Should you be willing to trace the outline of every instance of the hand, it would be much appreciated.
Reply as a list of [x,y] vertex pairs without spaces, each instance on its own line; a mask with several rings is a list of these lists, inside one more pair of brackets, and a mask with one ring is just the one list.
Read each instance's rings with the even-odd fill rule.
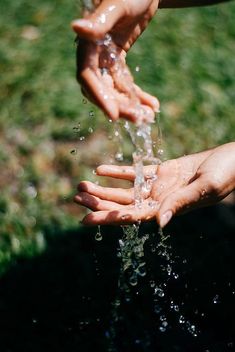
[[[76,202],[89,208],[94,211],[84,218],[83,223],[87,225],[128,224],[140,221],[147,221],[156,219],[162,228],[171,220],[172,216],[181,214],[197,208],[212,205],[224,198],[235,189],[235,142],[232,142],[207,151],[167,161],[158,166],[147,166],[144,170],[146,179],[155,172],[158,178],[154,182],[150,191],[145,194],[145,199],[141,208],[134,206],[134,189],[119,189],[102,187],[87,181],[81,182],[78,187],[79,192],[75,197]],[[124,166],[105,165],[98,167],[97,173],[99,175],[134,181],[135,177],[134,167]]]
[[[138,86],[134,84],[131,74],[126,64],[126,53],[146,27],[156,11],[158,7],[158,0],[143,0],[136,2],[136,0],[105,0],[96,2],[98,5],[92,14],[86,12],[83,19],[73,21],[72,27],[79,37],[77,52],[77,77],[82,87],[82,90],[85,96],[101,108],[108,117],[114,120],[122,117],[134,122],[148,122],[153,121],[155,112],[159,111],[159,103],[156,98],[141,90]],[[106,36],[107,34],[111,35],[112,41]]]

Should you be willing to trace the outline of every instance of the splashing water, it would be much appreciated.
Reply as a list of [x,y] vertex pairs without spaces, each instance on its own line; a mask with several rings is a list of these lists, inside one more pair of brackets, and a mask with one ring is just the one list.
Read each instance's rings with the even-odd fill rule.
[[122,265],[121,272],[126,273],[128,277],[128,280],[131,286],[137,285],[138,281],[138,276],[142,276],[142,277],[146,275],[146,271],[144,257],[144,244],[148,238],[148,234],[142,237],[139,237],[139,224],[135,224],[132,226],[122,226],[123,232],[123,236],[121,240],[119,240],[120,250],[120,256],[122,261]]
[[[151,134],[151,124],[143,123],[139,125],[135,125],[125,122],[124,128],[128,133],[134,146],[133,159],[133,163],[136,175],[134,185],[134,206],[141,209],[145,196],[151,189],[154,181],[156,181],[157,177],[155,172],[147,177],[144,173],[144,165],[159,165],[164,151],[161,146],[162,140],[162,135],[158,117],[157,119],[157,140],[153,142]],[[118,256],[121,260],[121,264],[119,282],[119,292],[117,298],[113,303],[112,320],[115,321],[119,318],[118,311],[120,304],[120,295],[124,292],[126,297],[128,297],[129,287],[137,287],[139,278],[147,276],[146,264],[144,258],[144,245],[151,235],[140,236],[139,231],[140,222],[131,226],[122,226],[123,234],[122,239],[119,240],[119,249]],[[157,254],[161,258],[163,263],[160,268],[161,272],[163,273],[161,282],[156,283],[153,279],[149,283],[153,292],[154,312],[158,315],[159,325],[159,330],[163,333],[168,329],[169,325],[167,319],[167,315],[169,311],[173,311],[178,317],[178,324],[196,337],[198,333],[196,327],[188,321],[182,313],[180,305],[171,300],[164,312],[162,310],[162,300],[166,299],[168,285],[171,279],[177,280],[179,276],[173,268],[174,262],[171,253],[171,249],[167,244],[168,237],[164,236],[162,229],[159,229],[158,237],[153,233],[152,238],[157,244],[152,245],[152,252]],[[129,73],[120,58],[111,36],[107,34],[104,39],[97,42],[104,52],[106,59],[107,67],[101,68],[101,75],[109,74],[109,69],[115,62],[115,69],[120,81],[123,80],[128,87],[129,97],[136,109],[137,115],[142,115],[145,113],[138,100],[136,94],[134,84]],[[122,140],[120,125],[116,123],[114,136],[118,144],[118,150],[115,155],[115,160],[119,162],[123,161]],[[110,328],[107,332],[107,337],[110,342],[110,351],[116,351],[113,342],[115,335],[115,329],[111,322]],[[93,4],[92,0],[82,0],[82,4],[87,11],[93,11]],[[99,226],[95,238],[98,242],[102,240],[102,235]],[[151,201],[148,205],[153,208],[157,207],[157,202]],[[157,158],[154,154],[154,146],[157,150]],[[105,100],[112,97],[104,96]]]
[[144,164],[147,163],[153,165],[159,165],[162,161],[154,156],[153,147],[153,143],[151,135],[151,125],[144,123],[139,126],[134,126],[126,122],[125,124],[125,128],[128,132],[130,136],[135,149],[133,153],[133,162],[135,170],[136,176],[134,184],[134,197],[135,205],[139,208],[141,208],[146,192],[150,191],[152,187],[152,183],[156,180],[156,174],[148,175],[148,180],[145,179],[144,170]]

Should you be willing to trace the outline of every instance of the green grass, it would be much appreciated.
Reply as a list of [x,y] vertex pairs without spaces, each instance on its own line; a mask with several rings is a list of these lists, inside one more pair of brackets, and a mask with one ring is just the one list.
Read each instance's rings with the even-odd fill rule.
[[[80,179],[96,179],[92,171],[100,162],[109,161],[108,153],[115,150],[115,144],[108,140],[110,125],[98,110],[88,103],[84,104],[80,91],[75,79],[75,58],[74,35],[70,29],[70,22],[79,12],[79,3],[60,0],[36,0],[32,2],[25,0],[10,1],[2,0],[0,19],[0,57],[1,79],[0,102],[0,167],[1,171],[0,180],[1,191],[0,198],[0,273],[19,256],[34,256],[46,247],[45,235],[76,226],[83,213],[72,201],[76,185]],[[164,147],[168,158],[204,149],[228,141],[234,140],[235,122],[234,114],[235,88],[235,77],[234,73],[235,61],[235,3],[207,8],[178,10],[161,10],[142,37],[131,50],[128,59],[137,81],[143,88],[158,96],[161,102],[161,122],[164,138]],[[89,117],[89,110],[94,110],[96,117]],[[74,129],[80,123],[81,127],[78,135]],[[126,144],[125,149],[129,156],[131,148]],[[136,73],[134,69],[136,65],[140,66],[140,72]],[[83,136],[87,137],[83,142],[78,139]],[[88,127],[95,129],[92,134]]]

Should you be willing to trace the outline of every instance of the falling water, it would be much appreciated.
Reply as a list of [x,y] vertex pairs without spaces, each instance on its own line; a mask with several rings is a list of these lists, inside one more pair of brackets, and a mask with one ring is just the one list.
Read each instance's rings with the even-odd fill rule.
[[[149,281],[153,296],[154,310],[158,317],[159,325],[159,330],[163,333],[168,329],[169,325],[167,318],[168,312],[173,311],[177,316],[178,324],[194,336],[196,337],[198,332],[195,326],[184,316],[178,303],[171,300],[168,305],[163,311],[162,304],[162,300],[166,298],[167,290],[170,280],[177,280],[179,275],[174,269],[174,259],[172,256],[171,248],[167,243],[168,237],[164,236],[162,229],[159,229],[158,234],[146,234],[142,236],[139,233],[140,221],[135,224],[130,226],[122,226],[123,235],[119,242],[119,249],[118,253],[121,263],[119,282],[119,291],[116,299],[113,303],[111,326],[106,336],[110,343],[110,351],[116,351],[113,342],[115,335],[115,330],[112,322],[117,321],[119,317],[120,298],[123,293],[128,300],[129,287],[137,287],[139,279],[148,275],[144,255],[144,246],[151,236],[152,245],[152,252],[159,256],[164,264],[158,269],[163,273],[161,282]],[[157,139],[154,143],[151,136],[152,130],[152,124],[142,123],[138,126],[125,121],[124,128],[128,133],[134,147],[133,160],[136,176],[134,184],[134,196],[133,203],[137,210],[142,208],[146,193],[150,192],[153,184],[157,178],[156,172],[146,177],[144,170],[145,165],[160,165],[163,152],[161,145],[162,141],[162,136],[158,117],[157,119],[157,126],[158,132]],[[123,63],[120,59],[115,45],[112,40],[111,36],[107,34],[104,39],[97,42],[105,53],[109,65],[101,70],[103,75],[108,73],[110,63],[115,63],[115,69],[119,76],[120,80],[124,79],[128,86],[129,97],[131,101],[136,107],[137,114],[143,114],[143,110],[136,96],[135,88],[131,79],[127,82],[127,77]],[[116,123],[114,135],[118,145],[118,149],[115,155],[115,160],[119,162],[123,161],[122,140],[122,130],[120,125]],[[82,0],[84,8],[88,11],[92,11],[94,3],[90,0]],[[97,241],[102,241],[102,235],[99,227],[95,237]],[[151,201],[148,206],[157,209],[157,202]],[[154,155],[153,145],[157,147],[157,156]]]

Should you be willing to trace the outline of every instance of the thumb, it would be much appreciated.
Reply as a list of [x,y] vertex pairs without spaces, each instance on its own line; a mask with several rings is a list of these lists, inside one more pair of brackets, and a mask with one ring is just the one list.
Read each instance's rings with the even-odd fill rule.
[[125,15],[126,10],[125,6],[125,2],[118,0],[103,0],[100,5],[96,8],[94,12],[86,16],[86,18],[73,21],[71,25],[73,29],[77,34],[83,38],[90,40],[94,40],[101,39],[108,33],[119,20],[121,18]]
[[162,202],[158,212],[156,215],[157,221],[162,228],[167,225],[173,216],[187,211],[187,212],[195,208],[202,206],[206,202],[207,196],[205,189],[205,184],[202,179],[203,178],[198,178],[190,184],[168,195]]

